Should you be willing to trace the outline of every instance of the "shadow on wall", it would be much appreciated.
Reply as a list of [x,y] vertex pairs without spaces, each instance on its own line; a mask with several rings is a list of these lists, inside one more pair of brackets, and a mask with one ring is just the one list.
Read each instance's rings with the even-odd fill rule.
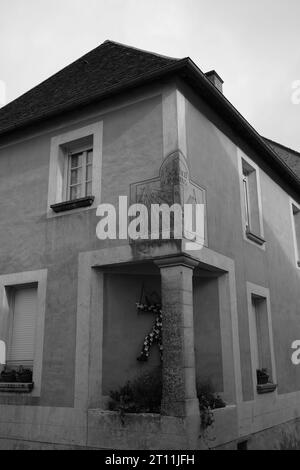
[[244,400],[253,400],[252,368],[250,350],[248,309],[246,284],[249,282],[270,289],[271,308],[276,366],[279,393],[287,393],[300,390],[300,367],[294,366],[291,361],[292,352],[291,347],[292,342],[300,338],[299,314],[300,310],[299,283],[299,274],[296,265],[289,197],[264,171],[260,169],[262,205],[265,246],[265,251],[243,239],[243,219],[241,211],[240,177],[238,169],[237,146],[243,150],[247,156],[265,170],[265,164],[250,149],[246,147],[234,133],[200,100],[194,99],[197,107],[187,102],[187,129],[188,153],[191,172],[196,183],[207,189],[207,203],[209,248],[235,260],[240,350],[241,356],[242,378]]
[[[108,396],[110,391],[115,390],[144,373],[152,371],[161,364],[158,347],[154,342],[148,362],[141,363],[136,360],[140,354],[145,336],[150,332],[155,321],[156,314],[137,312],[136,303],[140,301],[143,285],[148,294],[154,292],[160,297],[161,287],[161,282],[159,270],[155,265],[146,263],[105,270],[104,305],[103,369],[103,395]],[[217,393],[223,392],[222,346],[221,341],[219,298],[219,283],[217,275],[197,270],[197,275],[194,276],[194,314],[196,367],[197,383],[211,383]]]
[[196,377],[198,383],[210,383],[215,391],[219,393],[223,392],[223,375],[222,352],[220,320],[219,297],[219,282],[217,277],[211,277],[207,278],[203,272],[201,277],[194,275],[193,281],[194,297],[194,326],[195,348],[195,355]]
[[135,304],[140,301],[143,285],[149,293],[155,292],[160,297],[161,290],[159,270],[155,265],[133,265],[129,267],[116,269],[105,273],[104,294],[104,325],[103,348],[103,395],[107,396],[112,391],[132,380],[142,373],[149,371],[160,365],[160,359],[158,346],[154,344],[148,361],[140,363],[137,359],[141,352],[145,336],[150,332],[155,321],[155,314],[139,312]]

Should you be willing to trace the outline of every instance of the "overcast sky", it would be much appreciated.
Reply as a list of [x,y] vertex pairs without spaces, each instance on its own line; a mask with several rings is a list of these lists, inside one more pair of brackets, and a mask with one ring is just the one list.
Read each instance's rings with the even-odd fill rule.
[[6,100],[11,101],[32,87],[108,39],[179,58],[190,56],[203,72],[214,69],[224,78],[224,93],[232,103],[261,134],[300,151],[300,106],[292,103],[292,84],[300,79],[300,0],[294,0],[8,0],[0,0],[0,79],[6,83]]

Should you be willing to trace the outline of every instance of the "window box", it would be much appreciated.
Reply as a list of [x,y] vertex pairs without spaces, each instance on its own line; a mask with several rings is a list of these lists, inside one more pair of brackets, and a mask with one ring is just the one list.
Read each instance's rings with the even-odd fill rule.
[[260,394],[272,393],[276,390],[277,386],[278,385],[274,384],[270,381],[270,377],[268,373],[267,369],[260,369],[262,370],[257,370],[257,392]]
[[257,385],[257,392],[258,394],[262,394],[271,393],[275,391],[277,387],[277,384],[269,383],[261,385]]
[[0,377],[0,383],[32,383],[33,379],[33,373],[31,369],[27,369],[22,366],[18,367],[18,369],[12,369],[5,366],[4,370],[1,372]]
[[33,373],[31,369],[26,369],[21,366],[16,370],[8,368],[5,366],[4,370],[0,373],[0,393],[29,393],[33,390],[34,386],[33,379]]
[[258,245],[263,246],[266,242],[263,238],[253,233],[248,229],[246,231],[246,235],[248,239],[258,244]]
[[64,212],[79,208],[92,206],[94,201],[94,196],[90,196],[81,198],[78,199],[65,201],[60,203],[54,204],[50,206],[51,208],[55,213]]
[[33,382],[29,383],[16,383],[18,382],[12,383],[6,383],[0,382],[0,393],[31,393],[34,387],[34,383]]

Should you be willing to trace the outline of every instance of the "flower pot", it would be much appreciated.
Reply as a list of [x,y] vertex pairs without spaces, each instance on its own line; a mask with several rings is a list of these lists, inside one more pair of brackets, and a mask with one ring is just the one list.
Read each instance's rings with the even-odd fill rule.
[[12,383],[16,382],[16,375],[15,371],[11,371],[7,372],[3,371],[1,374],[1,375],[0,379],[2,383]]
[[269,383],[269,374],[266,372],[262,370],[258,370],[257,373],[257,384],[260,385],[264,385]]
[[258,385],[264,385],[268,383],[269,381],[269,380],[268,376],[264,377],[260,377],[258,381]]
[[32,383],[32,371],[28,370],[29,371],[25,371],[17,373],[16,380],[19,383]]

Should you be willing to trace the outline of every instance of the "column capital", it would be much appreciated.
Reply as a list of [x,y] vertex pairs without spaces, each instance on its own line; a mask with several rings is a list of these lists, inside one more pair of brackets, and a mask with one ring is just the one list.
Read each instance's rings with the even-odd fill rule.
[[160,258],[154,259],[154,263],[160,268],[182,266],[188,267],[192,269],[196,268],[199,264],[199,261],[187,255],[182,254],[180,255],[172,256],[168,256]]

